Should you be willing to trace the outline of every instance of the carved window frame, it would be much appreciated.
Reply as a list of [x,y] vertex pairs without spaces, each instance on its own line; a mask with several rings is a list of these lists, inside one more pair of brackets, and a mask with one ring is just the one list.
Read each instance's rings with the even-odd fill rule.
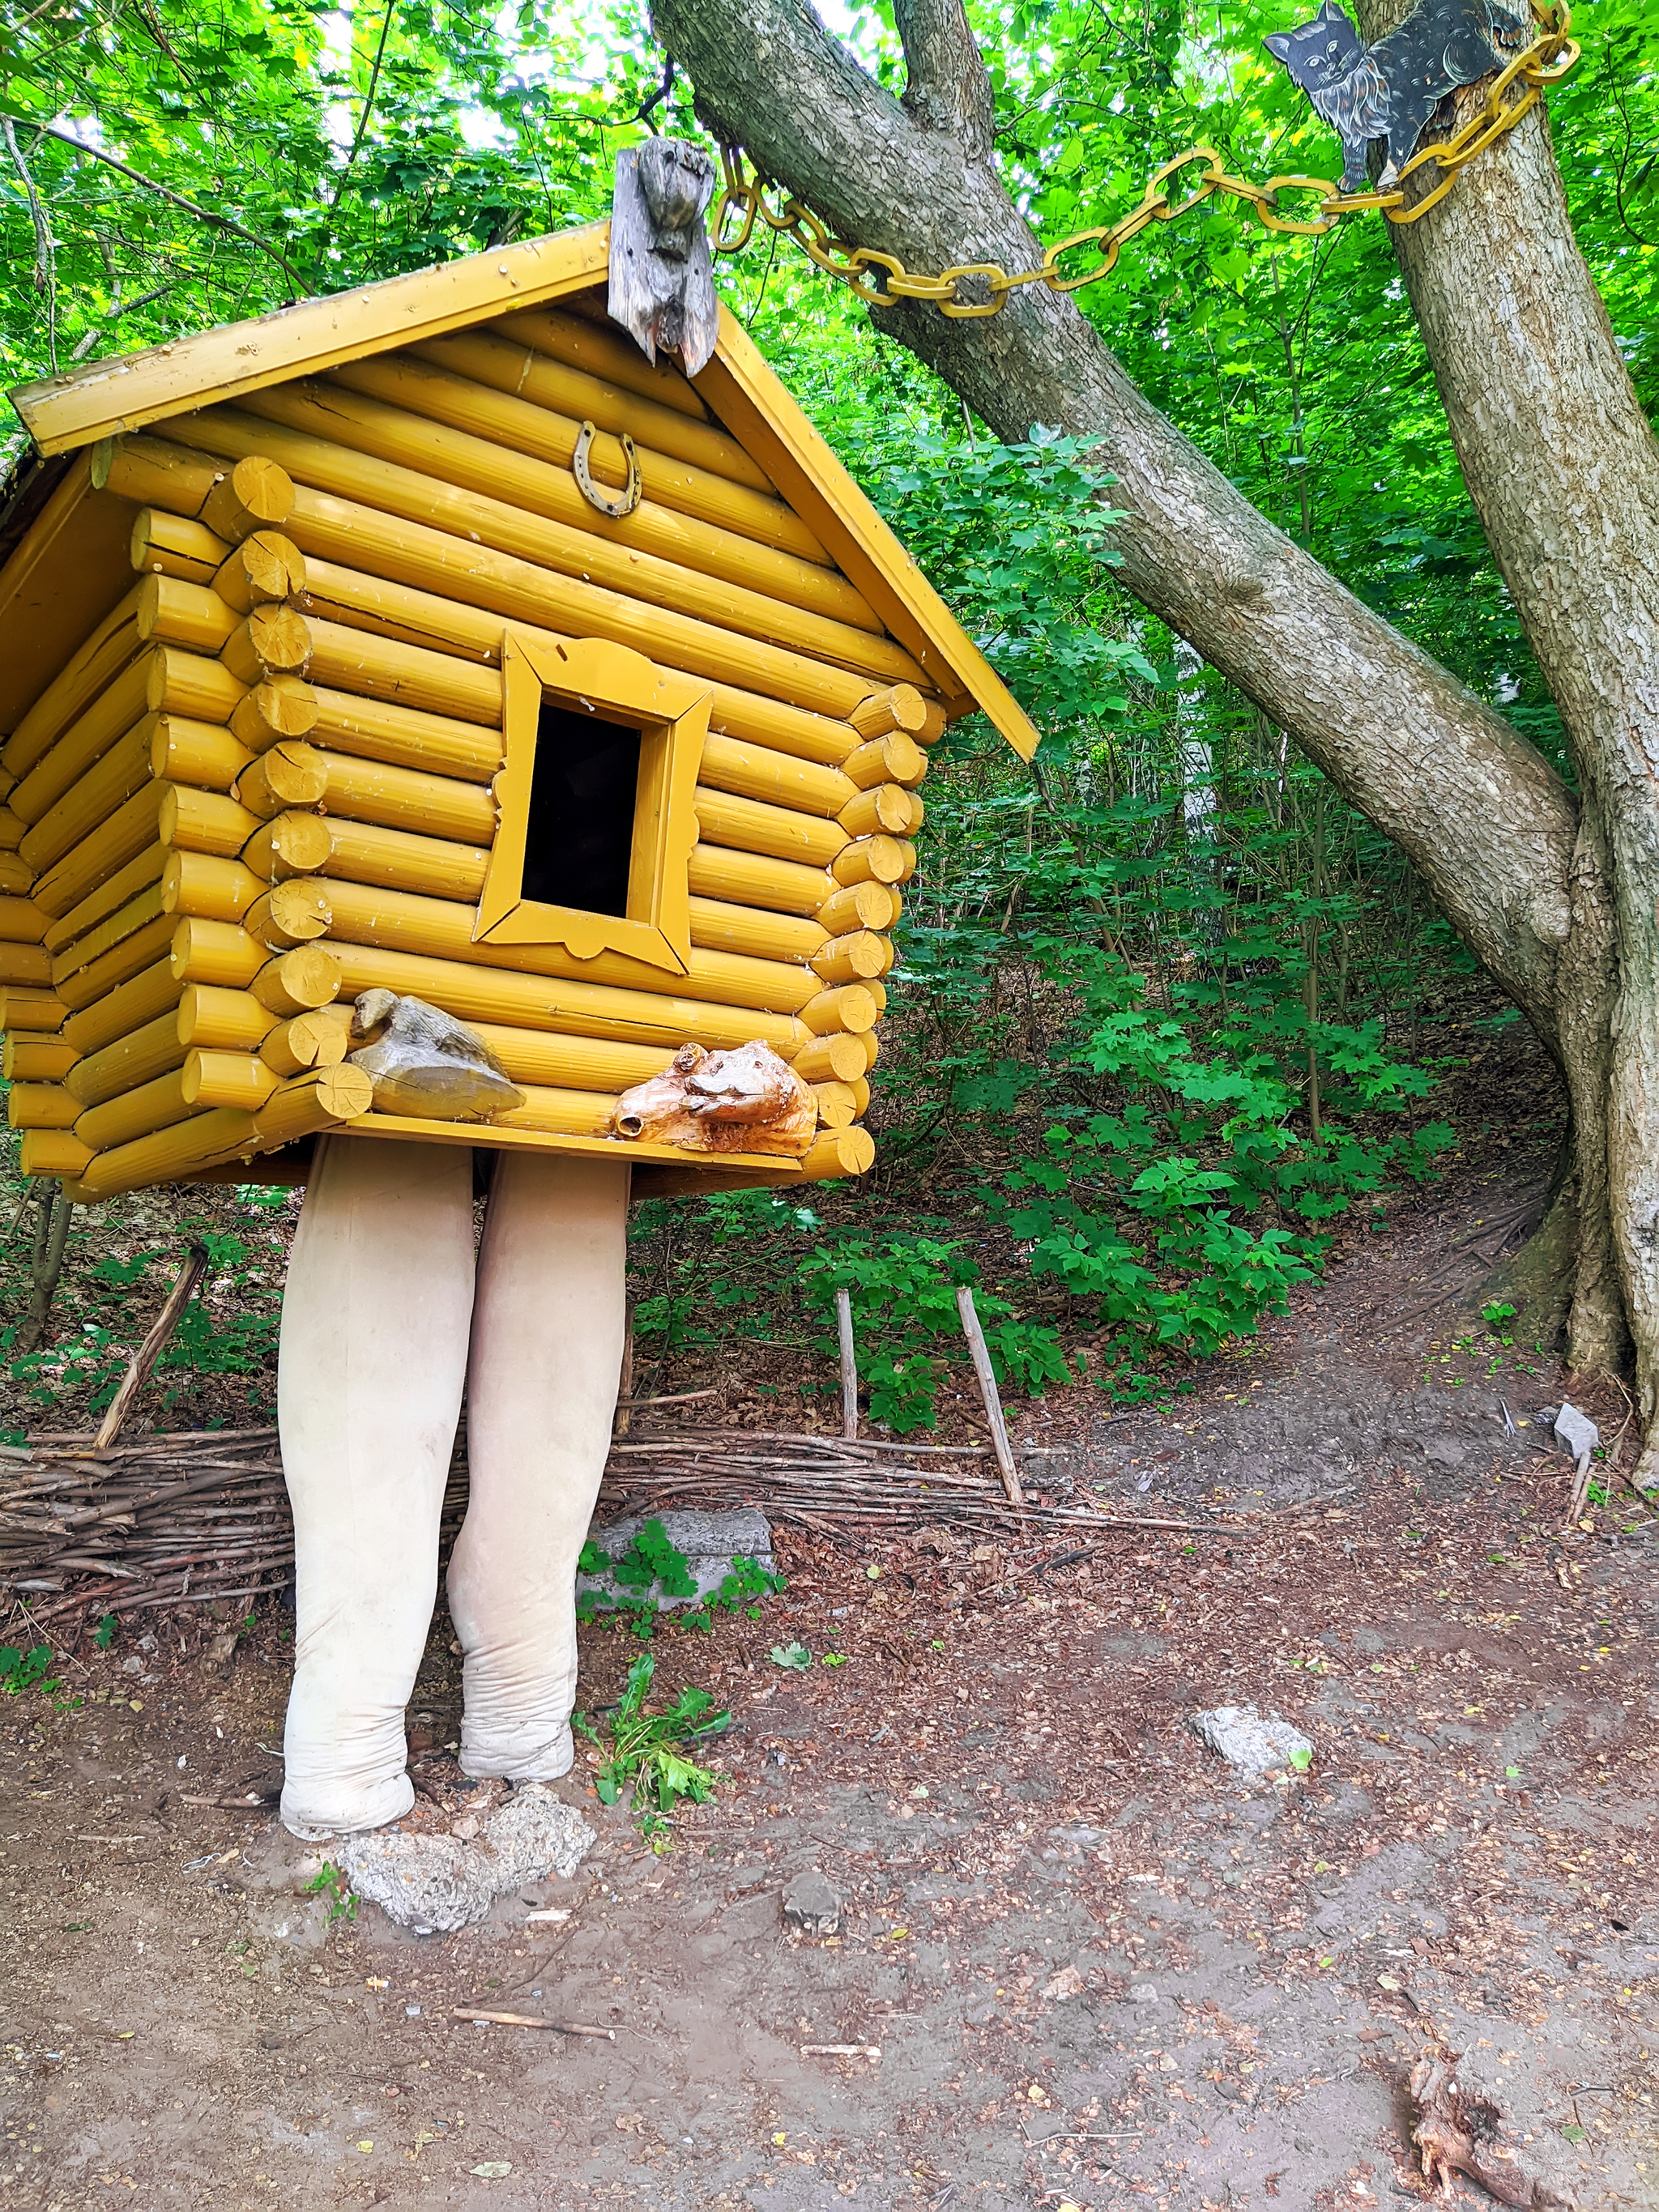
[[[713,694],[706,688],[610,641],[532,635],[508,630],[503,642],[503,765],[494,781],[499,821],[473,931],[474,941],[493,945],[561,945],[578,961],[614,952],[678,976],[688,973],[690,956],[689,864],[698,832],[694,799]],[[540,711],[544,700],[639,731],[641,739],[625,915],[615,916],[524,898],[522,890]]]

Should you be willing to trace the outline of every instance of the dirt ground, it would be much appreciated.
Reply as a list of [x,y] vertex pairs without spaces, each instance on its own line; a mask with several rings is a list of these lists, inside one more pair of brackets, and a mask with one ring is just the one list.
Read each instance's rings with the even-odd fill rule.
[[[131,1614],[106,1653],[84,1632],[58,1670],[84,1705],[63,1711],[37,1691],[5,1704],[0,1741],[0,2202],[21,2208],[319,2206],[923,2207],[1355,2207],[1424,2195],[1411,2163],[1407,2077],[1424,2051],[1448,2051],[1542,2203],[1659,2207],[1659,1910],[1655,1907],[1655,1520],[1624,1490],[1564,1528],[1571,1473],[1536,1417],[1565,1388],[1544,1356],[1453,1316],[1443,1290],[1468,1275],[1538,1167],[1489,1149],[1346,1256],[1322,1286],[1163,1408],[1118,1413],[1082,1389],[1021,1411],[1022,1451],[1038,1498],[1196,1525],[1099,1534],[1042,1517],[976,1551],[944,1528],[902,1543],[779,1531],[791,1587],[752,1619],[658,1638],[659,1690],[695,1681],[732,1708],[715,1801],[682,1816],[661,1857],[575,1773],[560,1786],[596,1834],[580,1871],[505,1899],[482,1929],[422,1939],[306,1892],[321,1859],[234,1797],[276,1787],[292,1616],[270,1606],[218,1663],[210,1618]],[[1197,1709],[1249,1702],[1294,1722],[1316,1745],[1311,1768],[1243,1784],[1192,1732]],[[435,1802],[465,1814],[453,1763],[459,1679],[441,1616],[410,1711],[419,1767]],[[838,1936],[788,1932],[780,1891],[817,1868],[845,1901]],[[637,1645],[601,1627],[583,1632],[582,1705],[610,1703]],[[505,2008],[614,2030],[614,2040],[455,2021],[455,2006]],[[785,1674],[768,1654],[795,1639],[820,1663]],[[1625,1413],[1616,1391],[1588,1403],[1610,1439]]]

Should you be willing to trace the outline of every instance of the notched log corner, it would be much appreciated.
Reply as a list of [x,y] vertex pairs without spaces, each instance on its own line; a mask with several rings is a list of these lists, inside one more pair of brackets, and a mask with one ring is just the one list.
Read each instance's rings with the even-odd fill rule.
[[685,375],[695,378],[713,355],[718,331],[718,311],[713,282],[710,251],[702,216],[714,191],[714,169],[708,155],[688,143],[658,137],[617,156],[611,232],[608,310],[611,319],[627,329],[653,363],[659,349],[678,355]]
[[1559,2192],[1521,2166],[1516,2153],[1500,2147],[1498,2138],[1503,2116],[1495,2106],[1457,2081],[1455,2059],[1443,2058],[1430,2052],[1419,2060],[1410,2078],[1410,2094],[1419,2114],[1412,2133],[1425,2179],[1448,2199],[1454,2195],[1455,2176],[1463,2175],[1474,2179],[1500,2203],[1527,2212],[1576,2212],[1576,2198]]

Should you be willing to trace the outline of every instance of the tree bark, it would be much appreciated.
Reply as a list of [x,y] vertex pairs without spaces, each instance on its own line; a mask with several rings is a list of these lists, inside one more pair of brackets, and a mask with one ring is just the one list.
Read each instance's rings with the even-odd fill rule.
[[908,83],[900,104],[921,127],[953,133],[966,160],[977,163],[989,159],[994,136],[994,101],[975,38],[957,0],[895,0],[895,18],[908,63]]
[[[1462,173],[1454,192],[1418,222],[1395,228],[1397,261],[1430,357],[1465,482],[1569,737],[1583,811],[1570,873],[1570,933],[1558,969],[1558,1032],[1572,1103],[1578,1158],[1579,1263],[1567,1348],[1576,1367],[1616,1369],[1634,1338],[1639,1418],[1650,1431],[1659,1406],[1659,446],[1643,413],[1602,302],[1577,244],[1542,104]],[[1359,0],[1361,29],[1374,39],[1404,17],[1407,0]],[[1486,85],[1459,93],[1424,141],[1446,136],[1485,102]]]

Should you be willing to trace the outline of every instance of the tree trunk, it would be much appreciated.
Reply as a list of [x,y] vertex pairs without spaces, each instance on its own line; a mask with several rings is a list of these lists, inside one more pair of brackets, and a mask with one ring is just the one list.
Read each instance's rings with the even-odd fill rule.
[[[1659,804],[1654,780],[1659,763],[1659,447],[1640,407],[1603,304],[1577,247],[1541,104],[1463,173],[1453,193],[1418,222],[1395,228],[1397,259],[1432,366],[1468,489],[1569,737],[1583,805],[1570,877],[1571,931],[1557,974],[1558,1038],[1572,1101],[1578,1158],[1579,1258],[1568,1357],[1584,1369],[1616,1368],[1634,1338],[1639,1419],[1650,1432],[1659,1405]],[[1361,28],[1374,40],[1405,15],[1406,0],[1360,0]],[[1459,93],[1424,141],[1447,135],[1485,102],[1484,85]]]
[[62,1273],[68,1234],[73,1209],[58,1181],[50,1181],[38,1186],[29,1306],[16,1340],[16,1351],[25,1353],[39,1350],[46,1344],[52,1304]]
[[[1396,229],[1397,249],[1471,492],[1573,744],[1584,812],[1534,747],[1264,519],[1143,397],[1071,301],[1038,284],[1020,289],[994,319],[951,321],[921,302],[874,312],[1006,440],[1024,439],[1036,421],[1091,440],[1127,517],[1115,533],[1127,587],[1284,728],[1355,805],[1403,849],[1462,939],[1525,1012],[1568,1079],[1577,1133],[1579,1275],[1571,1326],[1571,1356],[1587,1367],[1617,1364],[1631,1318],[1645,1426],[1659,1410],[1659,649],[1650,579],[1659,572],[1659,459],[1574,238],[1540,107],[1465,170],[1455,191],[1420,223]],[[959,0],[911,0],[896,13],[912,77],[901,106],[823,31],[805,1],[653,0],[658,34],[694,80],[702,119],[849,238],[927,271],[985,260],[1030,269],[1042,252],[983,152],[981,64],[958,33]],[[1370,0],[1369,32],[1402,16],[1410,0]]]

